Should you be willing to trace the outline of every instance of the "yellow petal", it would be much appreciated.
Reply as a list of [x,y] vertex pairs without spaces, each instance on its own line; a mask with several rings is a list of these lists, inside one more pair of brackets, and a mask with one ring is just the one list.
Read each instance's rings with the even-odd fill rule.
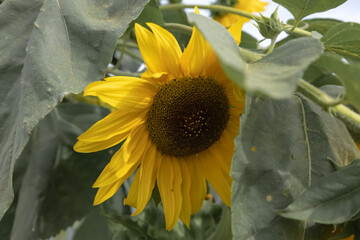
[[241,41],[241,37],[242,29],[243,26],[246,21],[246,19],[241,19],[241,20],[231,26],[228,30],[233,37],[237,44],[238,45],[239,45]]
[[90,142],[80,141],[80,140],[76,143],[74,147],[73,146],[74,151],[82,153],[88,153],[100,151],[111,147],[116,145],[123,141],[123,140],[121,137],[115,136],[111,138],[103,141],[95,142]]
[[157,41],[160,46],[161,50],[161,54],[163,61],[164,66],[165,66],[167,71],[165,72],[169,72],[174,78],[181,77],[179,63],[180,57],[182,53],[179,45],[177,41],[173,35],[169,32],[161,27],[155,24],[151,23],[147,23],[147,24],[153,32]]
[[94,202],[93,204],[96,205],[100,204],[108,199],[114,195],[123,182],[119,181],[112,184],[98,189],[97,193],[95,197]]
[[100,81],[94,82],[88,85],[85,90],[84,96],[88,95],[92,95],[96,96],[103,101],[118,109],[121,109],[128,112],[135,111],[149,107],[152,102],[153,98],[157,91],[156,87],[148,81],[143,79],[132,77],[124,77],[110,77],[105,79],[105,81]]
[[198,157],[194,156],[189,159],[188,159],[187,163],[191,181],[190,195],[191,197],[191,214],[194,214],[200,211],[201,207],[206,196],[207,190],[206,180],[202,170],[201,168],[202,166],[198,159]]
[[110,162],[104,169],[92,187],[103,187],[107,185],[111,184],[121,179],[127,179],[132,173],[140,164],[143,158],[143,155],[149,147],[150,143],[148,140],[148,135],[145,124],[144,124],[132,130],[130,136],[126,140],[120,150],[115,153]]
[[199,154],[199,162],[201,162],[204,175],[206,176],[206,178],[217,193],[222,200],[227,206],[231,206],[231,189],[232,179],[223,169],[218,167],[218,164],[216,160],[209,153],[209,151],[204,151]]
[[180,211],[182,207],[182,202],[181,187],[182,179],[180,167],[177,158],[173,157],[164,156],[164,157],[160,164],[157,178],[158,182],[157,182],[163,206],[165,217],[166,226],[166,230],[171,230],[175,225],[179,217]]
[[162,157],[161,156],[160,152],[158,152],[155,145],[151,145],[148,150],[147,154],[144,157],[144,159],[138,170],[137,174],[139,174],[138,195],[137,200],[136,211],[132,215],[136,215],[143,211],[152,194],[155,184],[158,171],[158,167]]
[[140,25],[136,23],[135,24],[135,33],[140,52],[144,60],[145,64],[147,68],[151,73],[166,72],[166,69],[163,62],[163,58],[161,55],[161,48],[153,33],[148,30]]
[[187,163],[188,162],[184,159],[182,158],[178,160],[180,165],[181,170],[182,178],[183,181],[181,186],[182,198],[182,206],[179,217],[184,224],[189,228],[191,214],[192,210],[191,205],[191,201],[190,188],[193,183],[190,174]]
[[181,69],[184,76],[189,75],[195,77],[199,76],[203,70],[205,66],[207,56],[209,48],[208,44],[203,37],[197,28],[193,27],[192,35],[188,44],[184,52],[181,57],[180,62]]
[[107,116],[101,120],[96,123],[85,132],[77,138],[79,141],[90,142],[98,142],[102,141],[107,140],[115,136],[116,136],[123,141],[129,134],[132,129],[145,122],[146,111],[132,112],[128,112],[121,110],[115,110]]
[[137,208],[137,203],[139,195],[139,190],[138,192],[139,186],[139,176],[140,178],[139,170],[137,170],[137,171],[134,178],[127,196],[124,200],[124,205],[128,205],[134,208]]

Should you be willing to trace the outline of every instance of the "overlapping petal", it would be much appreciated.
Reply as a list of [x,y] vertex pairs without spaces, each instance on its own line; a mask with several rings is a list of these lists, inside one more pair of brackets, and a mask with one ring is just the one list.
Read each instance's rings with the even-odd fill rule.
[[179,64],[180,59],[182,52],[178,43],[174,36],[171,33],[157,25],[152,23],[147,23],[148,27],[149,26],[153,33],[160,47],[161,56],[162,58],[162,62],[166,70],[165,72],[168,72],[174,78],[182,77],[181,76],[181,74]]
[[110,162],[104,169],[94,184],[93,187],[97,188],[106,186],[112,184],[120,179],[123,180],[127,179],[140,164],[143,158],[142,157],[149,147],[151,143],[148,140],[148,135],[146,131],[146,126],[144,124],[134,129],[133,129],[131,133],[127,139],[124,143],[120,150],[115,153]]
[[153,97],[156,94],[157,88],[152,84],[148,81],[140,78],[130,77],[110,77],[103,79],[106,81],[97,81],[92,83],[87,86],[84,92],[84,96],[90,95],[97,96],[101,100],[109,104],[117,109],[130,112],[135,111],[143,110],[151,105]]
[[183,180],[182,179],[181,169],[177,158],[173,157],[164,156],[159,167],[157,178],[158,182],[157,183],[162,202],[165,215],[166,229],[171,230],[175,225],[179,217],[183,199],[182,200],[181,184]]

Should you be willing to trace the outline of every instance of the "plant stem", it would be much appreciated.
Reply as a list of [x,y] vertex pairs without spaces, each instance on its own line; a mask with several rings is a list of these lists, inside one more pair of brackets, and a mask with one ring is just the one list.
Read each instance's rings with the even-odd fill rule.
[[123,56],[125,52],[126,47],[126,43],[127,33],[126,31],[125,34],[123,36],[123,42],[121,48],[121,52],[119,57],[114,67],[116,69],[118,69],[120,67]]
[[338,100],[331,97],[317,88],[311,84],[300,78],[298,85],[298,91],[309,98],[316,103],[329,111],[329,113],[333,115],[343,121],[349,130],[356,132],[360,132],[360,115],[344,105],[340,104],[343,100]]
[[124,52],[128,55],[132,57],[141,62],[143,62],[143,59],[139,56],[133,52],[127,49],[125,49]]
[[141,76],[141,73],[136,73],[126,72],[113,68],[109,68],[108,67],[107,72],[113,74],[117,76],[124,76],[139,77]]
[[192,31],[193,28],[189,26],[183,24],[175,23],[166,23],[165,22],[164,27],[169,30],[174,30],[182,33],[189,34],[191,35]]
[[272,52],[274,48],[276,43],[277,36],[278,35],[274,36],[271,38],[271,43],[268,49],[267,54],[268,54]]
[[[166,4],[168,5],[163,5],[159,6],[160,10],[169,10],[176,9],[193,8],[197,7],[200,9],[207,9],[213,11],[217,11],[226,13],[230,13],[234,14],[248,18],[258,20],[260,20],[260,17],[256,15],[240,10],[236,9],[236,8],[219,5],[211,4],[213,5],[203,5],[183,4]],[[306,30],[295,27],[291,25],[285,24],[286,29],[292,29],[287,32],[290,34],[294,34],[304,36],[312,36],[311,32],[306,31]]]

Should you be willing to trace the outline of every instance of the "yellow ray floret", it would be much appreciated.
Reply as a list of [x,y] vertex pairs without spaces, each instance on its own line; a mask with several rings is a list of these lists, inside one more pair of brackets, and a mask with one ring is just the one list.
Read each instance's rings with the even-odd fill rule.
[[[233,7],[240,10],[244,11],[248,13],[254,13],[263,12],[268,4],[267,2],[264,2],[260,0],[237,0],[234,6]],[[251,19],[234,14],[223,14],[219,16],[215,16],[214,19],[224,26],[229,27],[236,23],[240,21],[247,22],[251,20]]]

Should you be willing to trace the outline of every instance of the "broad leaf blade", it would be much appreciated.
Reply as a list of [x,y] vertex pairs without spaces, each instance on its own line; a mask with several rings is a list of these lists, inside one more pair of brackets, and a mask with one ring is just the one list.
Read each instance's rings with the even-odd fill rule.
[[355,215],[360,212],[360,188],[359,184],[360,180],[360,160],[357,160],[352,164],[322,178],[317,181],[298,198],[286,208],[278,212],[282,216],[289,218],[306,221],[310,221],[327,224],[339,224],[350,220]]
[[334,118],[310,101],[299,95],[286,100],[275,100],[246,97],[246,111],[241,118],[240,129],[240,134],[235,140],[236,148],[232,163],[232,169],[231,174],[234,180],[232,187],[232,223],[235,239],[265,239],[272,240],[289,239],[294,240],[303,239],[305,224],[300,221],[287,221],[275,214],[274,210],[286,207],[314,182],[318,181],[322,176],[333,172],[334,168],[328,159],[329,157],[342,165],[346,165],[360,154],[345,126],[341,121]]
[[13,198],[12,181],[12,174],[15,162],[19,156],[29,138],[30,133],[39,120],[45,116],[62,98],[65,94],[71,92],[78,93],[82,91],[88,83],[101,79],[104,71],[112,56],[116,41],[126,29],[129,23],[139,15],[147,1],[143,0],[128,1],[109,0],[107,4],[93,0],[66,1],[49,0],[44,2],[35,0],[31,1],[13,0],[0,5],[0,28],[2,28],[0,38],[5,40],[0,46],[0,51],[8,54],[1,54],[0,61],[1,82],[2,88],[0,98],[1,102],[0,123],[1,134],[0,145],[0,219],[11,204]]
[[273,51],[273,52],[254,63],[248,65],[244,90],[274,98],[283,98],[290,97],[295,91],[299,80],[308,66],[320,56],[323,51],[323,46],[319,40],[312,38],[300,38],[288,42]]
[[360,61],[360,24],[356,23],[339,23],[331,28],[330,30],[325,33],[321,39],[325,46],[327,50],[338,54],[346,58]]
[[323,12],[336,7],[344,3],[347,0],[275,0],[273,1],[283,6],[291,12],[295,18],[298,21],[307,16],[313,13],[322,12]]

